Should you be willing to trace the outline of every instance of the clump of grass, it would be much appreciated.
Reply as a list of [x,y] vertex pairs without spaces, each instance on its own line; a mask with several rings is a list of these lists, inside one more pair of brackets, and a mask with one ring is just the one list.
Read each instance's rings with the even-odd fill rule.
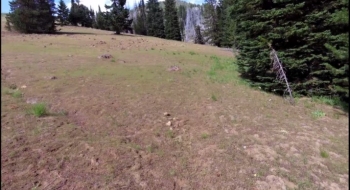
[[48,115],[48,111],[46,105],[47,104],[41,103],[36,103],[38,104],[33,104],[30,110],[31,114],[32,114],[37,117],[42,117]]
[[16,90],[12,92],[12,97],[17,98],[21,98],[22,97],[22,93],[18,90]]
[[211,98],[213,101],[217,101],[217,97],[213,94],[211,97]]
[[196,53],[192,51],[190,51],[189,54],[192,55],[196,55]]
[[210,135],[206,133],[202,133],[201,136],[202,139],[207,139],[209,136]]
[[112,59],[111,62],[116,62],[116,60],[114,59]]
[[152,50],[154,50],[153,46],[151,49]]
[[326,151],[322,150],[320,152],[321,157],[324,158],[328,158],[329,156],[329,155]]
[[326,115],[323,111],[317,110],[313,112],[312,113],[313,118],[317,119],[325,116]]

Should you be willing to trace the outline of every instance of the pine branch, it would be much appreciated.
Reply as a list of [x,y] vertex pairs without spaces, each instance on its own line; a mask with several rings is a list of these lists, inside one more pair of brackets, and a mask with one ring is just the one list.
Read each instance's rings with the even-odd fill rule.
[[277,52],[272,48],[271,44],[268,44],[271,49],[270,56],[271,59],[273,63],[273,70],[276,74],[277,76],[277,80],[281,82],[286,84],[286,88],[284,93],[288,92],[289,94],[289,101],[293,106],[295,103],[294,99],[292,95],[292,91],[288,82],[287,76],[286,75],[282,64],[279,59],[277,55]]

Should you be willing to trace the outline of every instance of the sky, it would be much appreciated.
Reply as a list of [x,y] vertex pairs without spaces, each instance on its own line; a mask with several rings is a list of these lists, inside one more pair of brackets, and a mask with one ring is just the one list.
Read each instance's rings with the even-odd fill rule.
[[[98,6],[99,4],[101,8],[101,12],[105,10],[104,5],[106,4],[110,4],[111,2],[111,0],[80,0],[80,3],[86,5],[84,6],[90,7],[96,11],[98,11]],[[10,9],[9,5],[9,1],[11,0],[1,0],[1,13],[8,13]],[[139,2],[139,0],[127,0],[126,5],[127,8],[131,8],[134,7],[135,4]],[[200,4],[205,0],[184,0],[191,3]],[[66,4],[68,7],[69,9],[71,6],[71,0],[64,0]],[[57,5],[59,1],[60,0],[55,0],[56,4]],[[165,1],[163,0],[158,0],[161,1]],[[147,2],[147,0],[144,1]]]

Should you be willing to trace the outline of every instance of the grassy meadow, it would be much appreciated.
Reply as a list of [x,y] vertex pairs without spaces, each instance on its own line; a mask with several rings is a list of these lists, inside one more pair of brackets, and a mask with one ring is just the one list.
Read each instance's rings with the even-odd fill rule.
[[[348,114],[340,109],[310,98],[298,98],[294,107],[283,98],[254,89],[238,76],[234,53],[216,47],[199,45],[128,34],[117,36],[112,32],[87,28],[64,26],[57,35],[18,34],[4,30],[5,20],[2,14],[1,56],[1,189],[165,189],[228,189],[260,189],[347,189],[349,174]],[[181,70],[169,71],[170,66],[177,66]],[[106,54],[111,55],[108,59],[99,57]]]

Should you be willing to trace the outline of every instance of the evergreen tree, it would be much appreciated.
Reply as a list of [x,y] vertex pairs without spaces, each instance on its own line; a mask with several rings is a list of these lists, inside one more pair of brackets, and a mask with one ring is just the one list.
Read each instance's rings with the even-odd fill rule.
[[76,4],[74,0],[71,0],[71,7],[68,18],[69,22],[74,26],[76,26],[77,25],[79,20],[78,16],[78,12],[79,8],[77,4]]
[[91,15],[91,10],[89,10],[89,8],[82,4],[80,4],[79,6],[78,4],[78,9],[77,13],[78,23],[82,24],[81,25],[81,26],[86,27],[92,27],[93,22],[92,13]]
[[124,7],[126,2],[126,0],[111,0],[112,2],[113,3],[109,6],[105,5],[106,9],[111,9],[111,22],[113,29],[114,30],[116,34],[120,34],[123,30],[130,30],[131,28],[131,26],[132,20],[129,20],[129,10]]
[[103,12],[101,12],[101,9],[99,5],[98,7],[98,11],[96,15],[96,28],[98,29],[102,29],[102,30],[106,29],[105,25],[105,21],[104,19],[105,17]]
[[219,17],[221,9],[217,6],[216,1],[217,0],[205,0],[204,7],[204,13],[203,13],[205,29],[203,34],[206,39],[204,40],[206,41],[210,44],[215,45],[220,47],[220,36]]
[[182,40],[183,42],[185,38],[185,28],[187,12],[186,11],[186,7],[184,5],[180,5],[178,9],[179,24],[180,26],[180,32]]
[[90,10],[89,11],[90,17],[92,21],[92,28],[97,28],[97,26],[95,12],[91,7],[90,5]]
[[163,12],[161,8],[160,9],[158,0],[149,0],[146,6],[147,8],[147,33],[150,37],[151,36],[162,38],[165,38],[164,27]]
[[179,25],[177,11],[175,4],[175,0],[165,0],[165,25],[164,23],[165,29],[165,35],[166,39],[169,39],[181,41],[180,27]]
[[325,63],[324,65],[332,76],[331,81],[332,86],[330,88],[333,94],[335,94],[347,102],[349,102],[349,39],[349,35],[348,31],[349,27],[349,19],[348,0],[337,1],[337,9],[332,13],[328,17],[326,22],[329,26],[332,35],[328,39],[326,43],[324,44],[328,51],[327,53],[331,58],[328,63]]
[[6,15],[7,23],[7,27],[10,31],[13,29],[21,33],[55,33],[55,16],[54,18],[55,10],[55,5],[54,0],[26,1],[28,0],[14,0],[9,2],[10,8],[10,13]]
[[202,36],[200,26],[196,26],[195,30],[196,34],[195,41],[194,40],[195,44],[204,44],[204,40]]
[[271,62],[267,43],[271,44],[276,51],[286,70],[286,74],[294,92],[305,95],[319,96],[320,95],[336,95],[346,99],[348,96],[348,57],[346,52],[348,51],[348,23],[346,19],[340,19],[348,15],[347,4],[340,0],[325,0],[317,1],[313,0],[281,1],[276,2],[265,0],[266,1],[255,0],[251,1],[243,0],[235,0],[233,6],[232,12],[236,27],[235,32],[236,45],[240,50],[240,54],[237,59],[237,64],[242,75],[252,81],[253,86],[260,86],[263,90],[272,91],[283,94],[285,86],[275,80],[276,75],[271,70]]
[[64,1],[62,0],[60,0],[58,5],[57,14],[58,19],[61,26],[63,25],[67,25],[68,22],[69,10],[66,5]]
[[144,2],[144,0],[141,0],[136,11],[137,11],[136,21],[135,19],[133,22],[133,27],[135,31],[136,34],[145,35],[147,35],[146,17],[146,10]]
[[234,0],[222,0],[221,2],[220,0],[221,11],[220,22],[219,20],[220,29],[221,35],[220,33],[221,39],[220,38],[221,44],[221,46],[224,47],[232,47],[234,43],[235,39],[234,38],[235,24],[234,19],[232,16],[232,9],[235,7],[232,7],[233,1]]

